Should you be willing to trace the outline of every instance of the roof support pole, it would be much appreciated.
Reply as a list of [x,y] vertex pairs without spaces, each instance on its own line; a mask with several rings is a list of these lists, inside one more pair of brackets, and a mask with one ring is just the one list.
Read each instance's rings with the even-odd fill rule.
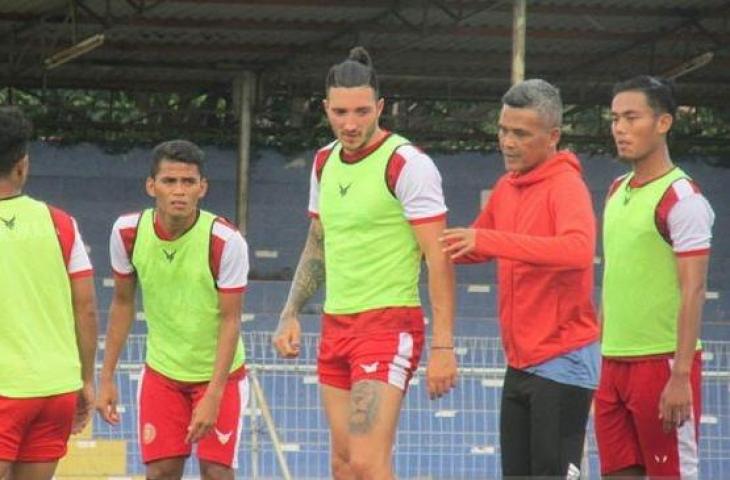
[[512,67],[511,83],[514,84],[524,80],[525,64],[526,25],[526,0],[514,0],[513,15]]
[[253,117],[252,112],[253,108],[256,78],[253,72],[247,71],[236,77],[233,83],[233,92],[234,106],[238,123],[238,148],[236,202],[236,223],[242,234],[246,234],[248,211],[249,179],[249,171],[251,144],[251,137]]

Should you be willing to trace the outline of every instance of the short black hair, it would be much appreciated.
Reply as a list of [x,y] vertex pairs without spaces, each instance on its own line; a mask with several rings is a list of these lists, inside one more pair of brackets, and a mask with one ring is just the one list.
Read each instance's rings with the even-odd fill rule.
[[642,92],[646,96],[647,102],[654,112],[659,114],[668,113],[674,118],[677,110],[677,105],[674,94],[674,85],[671,80],[645,75],[641,75],[615,84],[613,88],[613,95],[614,97],[620,93],[630,91],[637,91]]
[[344,87],[351,88],[365,86],[370,86],[375,91],[376,99],[379,94],[379,82],[373,64],[371,57],[365,48],[359,46],[351,49],[348,58],[341,62],[332,66],[329,71],[326,78],[325,95],[329,94],[329,89],[333,87]]
[[163,142],[157,145],[153,150],[152,161],[150,175],[153,179],[159,172],[160,163],[164,160],[196,165],[200,173],[201,177],[205,176],[204,170],[205,154],[196,144],[187,140],[178,139]]
[[0,177],[4,177],[8,175],[16,164],[27,154],[29,142],[33,132],[33,127],[31,122],[23,113],[20,109],[14,106],[4,106],[0,108]]

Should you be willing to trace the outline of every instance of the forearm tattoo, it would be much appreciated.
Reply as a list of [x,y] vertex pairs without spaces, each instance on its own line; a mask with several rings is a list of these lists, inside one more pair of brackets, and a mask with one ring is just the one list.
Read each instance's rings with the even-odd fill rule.
[[287,300],[286,309],[295,312],[300,312],[303,307],[325,281],[324,250],[324,237],[321,225],[314,222],[310,228],[306,243],[296,270],[292,283],[291,289]]

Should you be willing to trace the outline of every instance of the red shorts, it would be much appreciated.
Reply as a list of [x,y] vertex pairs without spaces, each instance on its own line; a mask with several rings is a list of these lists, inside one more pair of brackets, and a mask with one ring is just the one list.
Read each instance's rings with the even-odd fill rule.
[[76,408],[77,391],[53,396],[33,398],[10,398],[0,396],[0,460],[12,462],[54,462],[65,456]]
[[606,475],[635,465],[643,466],[649,478],[697,478],[699,461],[698,452],[699,424],[701,413],[701,353],[697,352],[693,362],[690,380],[693,398],[692,420],[668,433],[662,431],[662,421],[658,418],[660,397],[671,373],[672,357],[656,358],[638,361],[623,361],[603,358],[600,384],[595,395],[595,427],[601,465],[601,474]]
[[[143,462],[148,463],[163,459],[190,455],[193,446],[185,441],[194,408],[204,395],[208,382],[197,383],[181,382],[169,378],[145,365],[140,379],[138,393],[139,417],[138,429]],[[248,398],[248,380],[245,374],[245,367],[230,373],[220,404],[218,417],[214,430],[197,443],[197,455],[199,459],[237,468],[238,447],[241,433],[243,416]]]
[[340,315],[323,314],[322,329],[318,360],[318,373],[321,384],[349,390],[354,383],[363,380],[376,380],[393,385],[404,391],[418,365],[424,342],[424,319],[421,307],[400,307],[371,310],[356,314]]

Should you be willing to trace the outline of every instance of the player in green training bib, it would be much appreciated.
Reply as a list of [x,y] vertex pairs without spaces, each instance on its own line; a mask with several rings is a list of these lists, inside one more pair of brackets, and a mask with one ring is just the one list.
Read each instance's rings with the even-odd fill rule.
[[612,132],[620,160],[631,166],[631,172],[617,179],[609,189],[603,220],[603,245],[605,260],[602,296],[602,367],[600,383],[595,398],[595,422],[602,474],[607,476],[698,479],[698,436],[701,411],[701,362],[699,338],[714,214],[698,187],[685,172],[673,164],[667,146],[667,135],[672,126],[677,108],[669,82],[647,76],[640,76],[615,85],[612,106]]
[[32,125],[16,107],[0,107],[0,479],[27,480],[50,480],[53,476],[58,460],[65,455],[69,434],[80,432],[88,420],[94,402],[94,363],[97,339],[96,309],[92,267],[75,220],[63,211],[23,194],[23,189],[28,178],[30,161],[27,148],[32,132]]
[[119,424],[114,371],[135,316],[135,291],[140,286],[147,326],[146,360],[139,387],[139,440],[148,478],[182,478],[186,458],[196,442],[201,474],[206,479],[234,479],[242,419],[248,395],[244,364],[245,354],[239,331],[240,319],[248,269],[247,245],[238,230],[224,219],[197,208],[208,189],[203,167],[204,154],[196,145],[182,139],[161,143],[154,149],[151,172],[146,184],[147,193],[155,199],[155,208],[121,216],[115,223],[110,240],[110,253],[115,280],[97,408],[104,419],[111,424]]
[[274,340],[275,347],[285,358],[299,355],[299,311],[320,285],[325,284],[325,301],[318,361],[318,371],[324,407],[330,427],[332,476],[336,479],[394,479],[390,460],[403,395],[418,363],[424,341],[424,321],[418,290],[421,257],[425,255],[429,276],[429,289],[433,311],[433,336],[427,373],[428,392],[434,397],[443,395],[456,384],[456,361],[453,348],[454,271],[437,240],[445,226],[445,208],[439,172],[430,158],[404,138],[379,128],[378,120],[385,102],[379,96],[376,74],[368,53],[360,47],[353,49],[348,59],[332,67],[327,77],[325,111],[337,140],[317,152],[312,170],[309,211],[313,221]]

